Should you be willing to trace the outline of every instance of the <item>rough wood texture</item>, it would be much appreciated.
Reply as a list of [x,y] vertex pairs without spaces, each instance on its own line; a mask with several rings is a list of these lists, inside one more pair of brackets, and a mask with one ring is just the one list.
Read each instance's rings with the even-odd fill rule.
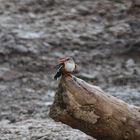
[[118,99],[105,93],[98,87],[91,85],[80,79],[75,77],[62,77],[59,85],[57,93],[56,93],[54,102],[50,110],[50,117],[54,119],[56,121],[60,121],[72,127],[80,130],[91,136],[96,138],[99,140],[140,140],[140,108],[132,105],[130,105],[121,100]]

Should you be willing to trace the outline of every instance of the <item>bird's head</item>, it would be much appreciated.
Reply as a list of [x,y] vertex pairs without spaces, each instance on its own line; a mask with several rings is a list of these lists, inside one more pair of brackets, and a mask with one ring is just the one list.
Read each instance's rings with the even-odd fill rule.
[[57,62],[62,63],[74,63],[74,62],[73,58],[69,57],[63,59],[57,60]]
[[64,62],[73,60],[73,58],[69,57],[65,57],[67,58],[57,60],[57,62],[64,63]]
[[74,71],[76,66],[74,61],[73,58],[69,57],[68,57],[64,59],[57,60],[57,62],[62,63],[64,63],[64,67],[66,71],[70,72]]

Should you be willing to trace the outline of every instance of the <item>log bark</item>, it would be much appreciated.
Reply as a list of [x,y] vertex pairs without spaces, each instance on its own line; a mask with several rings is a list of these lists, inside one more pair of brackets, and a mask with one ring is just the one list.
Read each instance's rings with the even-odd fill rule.
[[51,107],[49,115],[52,118],[56,121],[59,121],[72,127],[78,129],[95,138],[97,138],[97,140],[140,140],[140,107],[135,107],[137,106],[130,105],[121,100],[109,95],[100,89],[99,87],[91,85],[80,79],[76,77],[65,77],[63,76],[60,81],[58,89],[56,93],[53,105]]

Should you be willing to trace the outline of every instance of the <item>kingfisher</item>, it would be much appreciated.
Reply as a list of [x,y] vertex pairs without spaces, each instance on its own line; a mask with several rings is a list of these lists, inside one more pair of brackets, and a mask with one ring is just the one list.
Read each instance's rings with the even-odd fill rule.
[[56,80],[63,75],[67,76],[71,76],[71,73],[76,69],[76,65],[73,59],[74,58],[68,57],[67,58],[59,60],[56,61],[60,63],[56,66],[58,66],[58,69],[54,77],[55,81]]

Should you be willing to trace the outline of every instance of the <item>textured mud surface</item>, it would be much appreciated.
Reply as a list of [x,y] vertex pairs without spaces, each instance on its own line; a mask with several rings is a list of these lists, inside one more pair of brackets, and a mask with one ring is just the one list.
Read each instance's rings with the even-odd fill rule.
[[130,8],[131,3],[126,0],[121,1],[117,0],[113,1],[107,0],[85,0],[76,0],[74,1],[64,0],[0,0],[0,139],[5,140],[37,140],[50,140],[71,139],[69,140],[92,139],[80,131],[76,131],[69,127],[60,123],[57,123],[50,119],[48,115],[49,108],[53,100],[54,95],[58,82],[55,82],[52,77],[55,71],[56,59],[65,57],[66,56],[73,56],[78,66],[77,72],[74,74],[92,84],[96,84],[104,89],[107,92],[129,103],[140,106],[140,89],[139,85],[140,81],[140,10],[138,6],[133,9]]

